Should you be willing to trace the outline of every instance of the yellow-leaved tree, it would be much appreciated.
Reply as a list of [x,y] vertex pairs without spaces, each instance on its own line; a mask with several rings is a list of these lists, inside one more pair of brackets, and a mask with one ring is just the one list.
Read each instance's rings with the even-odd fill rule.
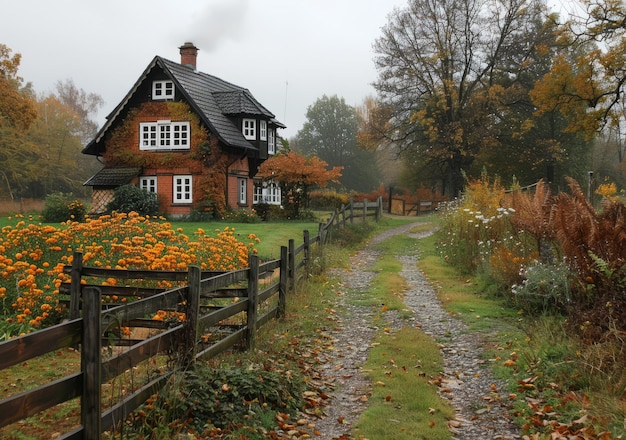
[[0,44],[0,162],[3,166],[0,170],[0,193],[6,194],[12,199],[23,190],[24,182],[30,172],[25,165],[31,156],[31,147],[24,139],[24,135],[37,118],[36,101],[30,88],[30,83],[26,87],[22,86],[23,80],[18,75],[19,66],[21,59],[21,54],[12,54],[12,50],[4,44]]
[[590,138],[607,123],[615,125],[624,119],[624,96],[626,79],[626,4],[620,0],[584,0],[580,3],[586,8],[585,13],[577,15],[562,26],[559,31],[561,45],[565,53],[553,60],[551,70],[536,85],[531,95],[539,113],[543,113],[558,110],[570,120],[568,131],[583,133]]

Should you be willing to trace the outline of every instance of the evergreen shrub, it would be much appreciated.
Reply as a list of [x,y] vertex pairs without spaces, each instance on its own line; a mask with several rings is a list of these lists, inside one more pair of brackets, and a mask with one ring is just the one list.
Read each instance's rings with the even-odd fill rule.
[[41,216],[44,222],[54,223],[55,222],[62,222],[70,220],[77,221],[84,221],[86,210],[82,202],[74,198],[73,194],[57,192],[47,196],[45,200],[45,206]]
[[124,212],[122,213],[136,212],[140,215],[158,216],[159,212],[159,207],[157,194],[129,184],[118,187],[115,191],[113,201],[106,206],[109,211]]

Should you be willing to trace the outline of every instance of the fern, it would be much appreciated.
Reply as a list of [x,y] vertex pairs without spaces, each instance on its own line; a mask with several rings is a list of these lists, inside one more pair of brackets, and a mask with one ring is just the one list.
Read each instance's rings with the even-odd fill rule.
[[506,203],[515,210],[515,215],[511,217],[511,222],[517,230],[523,230],[532,236],[537,241],[537,249],[540,259],[544,263],[550,263],[554,258],[554,248],[553,243],[555,239],[555,233],[550,220],[552,205],[552,196],[549,188],[545,183],[543,179],[537,182],[534,193],[524,192],[517,190],[511,193],[507,196]]

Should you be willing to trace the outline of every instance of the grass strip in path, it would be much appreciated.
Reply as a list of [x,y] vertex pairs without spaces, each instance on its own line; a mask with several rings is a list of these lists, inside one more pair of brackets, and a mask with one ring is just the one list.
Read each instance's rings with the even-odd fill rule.
[[424,333],[413,327],[405,326],[400,330],[387,333],[383,331],[378,335],[371,350],[365,368],[373,385],[373,391],[369,403],[369,407],[359,420],[354,431],[356,438],[397,440],[412,439],[450,439],[451,435],[448,429],[447,421],[453,418],[453,410],[438,394],[438,387],[433,383],[441,371],[442,361],[438,346]]
[[353,431],[355,438],[375,439],[382,438],[393,440],[416,439],[451,439],[447,422],[454,417],[454,410],[438,395],[438,387],[435,383],[443,368],[443,362],[438,345],[428,336],[418,329],[409,325],[394,330],[387,320],[392,312],[402,319],[410,317],[411,313],[404,304],[402,296],[407,284],[399,274],[403,266],[393,255],[416,253],[416,241],[402,234],[386,240],[376,247],[384,254],[372,269],[378,273],[365,295],[369,302],[380,311],[373,317],[380,329],[373,343],[364,369],[372,382],[373,389],[368,408],[362,415]]

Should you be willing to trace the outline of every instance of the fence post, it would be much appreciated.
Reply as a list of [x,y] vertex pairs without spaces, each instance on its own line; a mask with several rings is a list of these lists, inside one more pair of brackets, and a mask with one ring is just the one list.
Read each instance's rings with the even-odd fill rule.
[[256,346],[257,311],[258,295],[259,265],[258,255],[251,254],[249,257],[248,282],[247,292],[248,296],[247,325],[247,336],[246,341],[248,350],[254,350]]
[[81,422],[84,428],[83,440],[99,440],[102,431],[101,408],[101,290],[96,287],[90,287],[85,289],[83,308],[83,329],[81,355],[81,364],[83,388],[81,398]]
[[77,251],[73,253],[73,257],[71,271],[70,300],[70,319],[72,320],[80,317],[81,289],[81,272],[83,267],[82,260],[82,253]]
[[383,203],[382,196],[379,196],[378,201],[377,212],[376,219],[377,223],[382,217],[383,207]]
[[367,217],[368,203],[368,199],[366,198],[364,198],[363,205],[363,214],[362,212],[363,222],[364,222],[367,220],[366,215]]
[[289,247],[288,252],[288,268],[289,288],[292,292],[295,288],[295,239],[289,239],[288,244]]
[[184,331],[184,338],[181,356],[183,368],[188,368],[194,362],[197,351],[198,329],[200,302],[200,293],[201,271],[198,266],[190,266],[188,269],[188,288],[185,311],[185,320],[183,325]]
[[346,221],[346,208],[344,204],[341,205],[341,210],[340,212],[342,217],[341,226],[341,227],[345,227]]
[[322,223],[320,222],[318,226],[318,234],[320,242],[320,247],[322,247],[325,241],[326,237],[326,231],[324,223]]
[[304,230],[303,234],[304,238],[304,249],[303,247],[304,253],[304,259],[306,274],[306,278],[308,278],[309,273],[310,251],[310,235],[308,230]]
[[279,289],[278,304],[278,319],[284,319],[286,315],[286,294],[288,286],[288,248],[285,246],[281,246],[280,269]]
[[351,225],[354,221],[354,216],[353,207],[354,203],[353,196],[350,196],[349,207],[350,211],[350,215],[349,215]]

